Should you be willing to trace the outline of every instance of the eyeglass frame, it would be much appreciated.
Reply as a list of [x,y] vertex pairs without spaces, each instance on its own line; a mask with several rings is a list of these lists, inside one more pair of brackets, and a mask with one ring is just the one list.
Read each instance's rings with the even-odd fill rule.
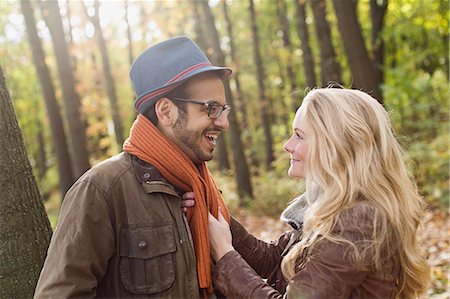
[[[230,104],[227,104],[221,105],[217,102],[207,101],[206,102],[195,100],[188,99],[175,97],[168,97],[168,99],[175,101],[185,102],[187,103],[191,103],[204,106],[208,109],[208,116],[212,119],[217,119],[221,116],[224,111],[230,111],[232,107]],[[219,106],[221,109],[217,116],[213,117],[209,114],[211,114],[211,108],[215,106]]]

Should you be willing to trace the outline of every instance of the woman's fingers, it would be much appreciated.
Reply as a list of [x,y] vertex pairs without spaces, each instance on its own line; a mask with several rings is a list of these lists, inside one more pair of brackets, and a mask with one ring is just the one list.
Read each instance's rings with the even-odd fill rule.
[[222,209],[220,205],[219,204],[218,211],[218,221],[222,223],[226,222],[226,221],[223,216],[222,213]]
[[195,198],[194,193],[195,192],[187,192],[183,194],[182,199],[193,199]]

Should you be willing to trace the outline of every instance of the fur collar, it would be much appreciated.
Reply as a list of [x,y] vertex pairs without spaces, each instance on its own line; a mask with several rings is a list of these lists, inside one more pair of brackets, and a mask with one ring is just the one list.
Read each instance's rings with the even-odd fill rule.
[[303,194],[293,200],[289,205],[282,213],[280,219],[290,225],[295,229],[300,231],[303,225],[303,216],[305,211],[307,207],[306,195],[304,194]]

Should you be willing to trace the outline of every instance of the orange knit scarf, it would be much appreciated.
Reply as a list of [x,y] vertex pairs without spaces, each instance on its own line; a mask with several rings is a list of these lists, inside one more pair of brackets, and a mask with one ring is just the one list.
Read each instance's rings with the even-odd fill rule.
[[207,293],[212,293],[212,289],[210,247],[208,235],[208,210],[217,218],[219,204],[224,217],[229,222],[230,216],[226,206],[215,183],[212,178],[205,162],[196,165],[174,144],[169,140],[143,115],[139,115],[131,128],[129,137],[124,144],[123,149],[129,153],[136,156],[157,168],[165,179],[178,189],[186,192],[193,191],[195,195],[195,207],[187,210],[187,218],[193,238],[197,261],[197,269],[199,284],[200,288],[206,289]]

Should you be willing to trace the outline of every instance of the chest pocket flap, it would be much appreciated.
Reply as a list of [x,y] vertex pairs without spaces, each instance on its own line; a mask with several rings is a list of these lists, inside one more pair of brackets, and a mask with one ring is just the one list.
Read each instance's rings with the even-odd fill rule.
[[126,289],[135,294],[156,294],[168,289],[173,283],[175,278],[174,253],[176,250],[176,244],[174,234],[174,228],[172,223],[168,223],[151,226],[134,227],[122,229],[120,235],[120,265],[121,279]]
[[162,225],[122,229],[121,231],[120,244],[120,255],[129,257],[131,258],[146,259],[162,255],[176,251],[176,246],[174,238],[173,226],[171,223]]

